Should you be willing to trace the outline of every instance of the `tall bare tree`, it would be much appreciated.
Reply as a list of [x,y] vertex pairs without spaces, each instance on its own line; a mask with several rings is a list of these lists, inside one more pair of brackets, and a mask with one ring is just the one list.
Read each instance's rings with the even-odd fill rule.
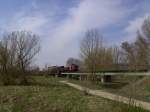
[[123,42],[121,46],[123,50],[124,54],[126,58],[126,63],[124,63],[130,65],[128,66],[129,68],[127,69],[136,69],[136,59],[135,48],[133,43],[129,44],[128,42]]
[[113,69],[115,70],[119,70],[120,69],[119,66],[122,62],[123,58],[123,56],[121,52],[121,50],[118,46],[114,46],[112,49],[113,65]]
[[20,32],[14,32],[14,34],[17,38],[18,36],[17,41],[17,45],[18,49],[17,50],[18,60],[18,64],[20,68],[21,68],[24,73],[29,66],[33,60],[34,56],[39,52],[40,48],[39,44],[39,40],[38,36],[29,32],[22,31]]
[[130,44],[126,43],[126,42],[122,44],[122,48],[125,50],[128,55],[127,57],[128,59],[128,64],[132,66],[134,65],[135,67],[133,68],[138,69],[142,69],[147,67],[148,64],[149,66],[150,60],[149,62],[150,58],[150,51],[149,53],[150,49],[150,17],[149,17],[146,19],[145,20],[142,26],[141,31],[139,31],[137,32],[137,36],[135,42]]
[[[149,54],[149,61],[150,59],[150,16],[146,19],[145,20],[142,26],[142,34],[141,34],[144,39],[145,37],[147,44],[148,42]],[[150,60],[149,63],[150,65]]]
[[[34,57],[39,51],[40,50],[38,36],[29,32],[23,31],[17,31],[15,32],[9,33],[3,36],[0,43],[0,61],[1,71],[3,75],[4,79],[8,79],[3,82],[9,83],[9,80],[14,77],[22,77],[24,81],[25,79],[26,81],[24,73],[26,72],[32,61]],[[17,73],[18,71],[23,72],[21,73]]]
[[146,18],[142,26],[142,30],[143,36],[150,44],[150,16],[147,18]]
[[9,62],[9,52],[8,48],[9,38],[3,38],[1,42],[0,43],[0,65],[1,71],[0,69],[1,73],[0,72],[1,76],[0,78],[1,78],[3,82],[7,84],[9,79],[9,76],[7,74]]
[[81,53],[81,57],[83,58],[85,66],[86,66],[87,71],[91,73],[93,76],[96,71],[99,63],[98,63],[97,59],[99,55],[99,50],[101,46],[102,48],[102,38],[98,31],[99,30],[93,29],[91,30],[90,30],[85,33],[85,37],[83,39],[81,43],[80,49]]
[[137,64],[136,62],[137,66],[137,69],[142,69],[146,68],[149,63],[149,45],[146,39],[144,38],[143,37],[140,33],[137,33],[137,38],[134,44],[135,44],[135,48],[136,56]]

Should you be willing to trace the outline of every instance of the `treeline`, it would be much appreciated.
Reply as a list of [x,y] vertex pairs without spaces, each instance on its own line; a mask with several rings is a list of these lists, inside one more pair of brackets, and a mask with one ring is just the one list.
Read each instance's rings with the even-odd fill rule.
[[100,35],[98,30],[94,29],[90,30],[85,33],[85,36],[82,41],[80,47],[80,51],[82,59],[84,64],[85,70],[92,73],[102,71],[123,70],[121,69],[132,70],[145,70],[149,69],[150,61],[150,37],[150,17],[144,21],[144,22],[141,28],[141,30],[137,31],[137,36],[135,41],[133,42],[123,42],[120,46],[110,47],[105,46],[105,43],[104,43],[101,35]]
[[0,46],[0,80],[1,84],[7,85],[12,84],[26,84],[28,83],[27,76],[27,72],[29,71],[30,67],[31,64],[35,55],[39,52],[40,48],[39,41],[39,37],[36,35],[30,32],[22,31],[18,31],[14,32],[8,33],[4,35],[1,37]]

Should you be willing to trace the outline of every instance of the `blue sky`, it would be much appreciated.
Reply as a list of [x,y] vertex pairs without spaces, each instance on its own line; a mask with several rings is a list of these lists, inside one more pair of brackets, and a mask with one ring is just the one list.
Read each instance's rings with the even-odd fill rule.
[[0,0],[0,32],[1,36],[4,32],[9,32],[19,30],[27,30],[40,35],[41,45],[41,51],[36,58],[35,63],[41,65],[39,66],[44,66],[45,64],[52,65],[61,65],[65,64],[65,61],[70,57],[79,57],[79,46],[80,42],[83,37],[86,30],[95,28],[99,29],[99,30],[105,41],[108,45],[118,45],[124,41],[134,41],[136,35],[136,31],[139,30],[145,18],[147,18],[150,14],[150,0]]

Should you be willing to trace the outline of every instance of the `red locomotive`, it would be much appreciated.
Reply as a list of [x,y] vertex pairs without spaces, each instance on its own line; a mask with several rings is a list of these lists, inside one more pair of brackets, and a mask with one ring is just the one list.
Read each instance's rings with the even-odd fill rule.
[[68,68],[67,72],[68,71],[70,72],[74,72],[78,71],[78,66],[74,64],[71,64]]
[[73,64],[69,65],[68,67],[60,66],[53,66],[48,68],[48,75],[54,76],[58,75],[56,76],[61,76],[61,73],[64,72],[77,72],[79,69],[77,65]]

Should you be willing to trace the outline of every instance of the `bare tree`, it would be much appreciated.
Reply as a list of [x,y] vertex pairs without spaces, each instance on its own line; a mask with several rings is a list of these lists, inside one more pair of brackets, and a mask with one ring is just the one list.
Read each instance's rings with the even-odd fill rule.
[[9,79],[10,78],[6,75],[8,70],[9,56],[9,53],[8,48],[9,38],[3,38],[0,44],[0,59],[1,73],[1,78],[5,85],[6,84],[7,84]]
[[[22,77],[22,78],[25,82],[25,76],[24,74],[30,66],[31,63],[34,57],[39,51],[40,50],[38,36],[29,32],[22,31],[19,31],[15,32],[9,33],[5,35],[4,35],[0,43],[0,61],[1,71],[3,75],[4,79],[7,79],[7,81],[3,81],[9,83],[9,81],[11,78]],[[17,73],[19,71],[22,73]]]
[[34,56],[38,53],[40,49],[38,36],[29,32],[22,31],[20,32],[14,32],[14,34],[17,38],[18,36],[17,41],[17,45],[18,49],[17,50],[18,60],[18,64],[20,68],[21,68],[24,73],[29,66],[33,60]]
[[[148,44],[149,52],[150,50],[150,16],[146,19],[145,20],[142,26],[142,34],[141,34],[144,39],[145,37],[145,39]],[[148,55],[149,55],[149,61],[150,59],[150,51]],[[150,65],[150,60],[149,63]]]
[[147,18],[146,18],[142,26],[142,30],[143,36],[150,44],[150,17],[149,17]]
[[97,59],[99,55],[99,51],[101,46],[102,48],[102,38],[98,31],[98,30],[93,29],[88,31],[87,31],[84,38],[83,39],[81,43],[80,50],[81,52],[81,56],[84,61],[84,63],[88,72],[90,72],[92,76],[93,76],[96,71],[98,66],[98,62]]
[[112,52],[112,48],[108,48],[103,46],[103,48],[102,46],[99,50],[98,56],[96,60],[98,64],[97,67],[97,71],[103,71],[110,70],[112,66],[113,62],[113,58],[112,54],[113,56]]
[[126,58],[126,64],[130,65],[129,66],[128,70],[129,69],[136,69],[136,57],[134,44],[131,43],[130,45],[128,42],[123,42],[121,46],[123,50],[124,54]]
[[113,56],[113,63],[115,64],[119,64],[121,60],[121,52],[119,47],[117,46],[115,46],[112,48],[113,52],[112,50]]
[[140,33],[137,33],[137,38],[134,44],[135,44],[136,54],[137,65],[137,69],[142,69],[146,68],[149,62],[149,45],[146,39],[144,38],[143,37]]
[[119,66],[122,62],[123,57],[120,49],[118,46],[114,46],[112,49],[113,65],[113,69],[118,70],[119,70]]
[[130,44],[127,42],[122,43],[122,48],[124,52],[126,57],[126,61],[129,65],[129,69],[137,69],[135,70],[147,68],[147,65],[149,65],[150,53],[149,54],[150,46],[150,17],[148,17],[144,22],[142,26],[142,30],[137,32],[137,36],[135,42]]
[[105,65],[105,69],[103,69],[107,71],[108,69],[108,71],[111,70],[112,70],[114,62],[112,61],[114,61],[113,56],[113,48],[104,48],[106,49],[105,52],[104,57],[105,57],[104,61]]

